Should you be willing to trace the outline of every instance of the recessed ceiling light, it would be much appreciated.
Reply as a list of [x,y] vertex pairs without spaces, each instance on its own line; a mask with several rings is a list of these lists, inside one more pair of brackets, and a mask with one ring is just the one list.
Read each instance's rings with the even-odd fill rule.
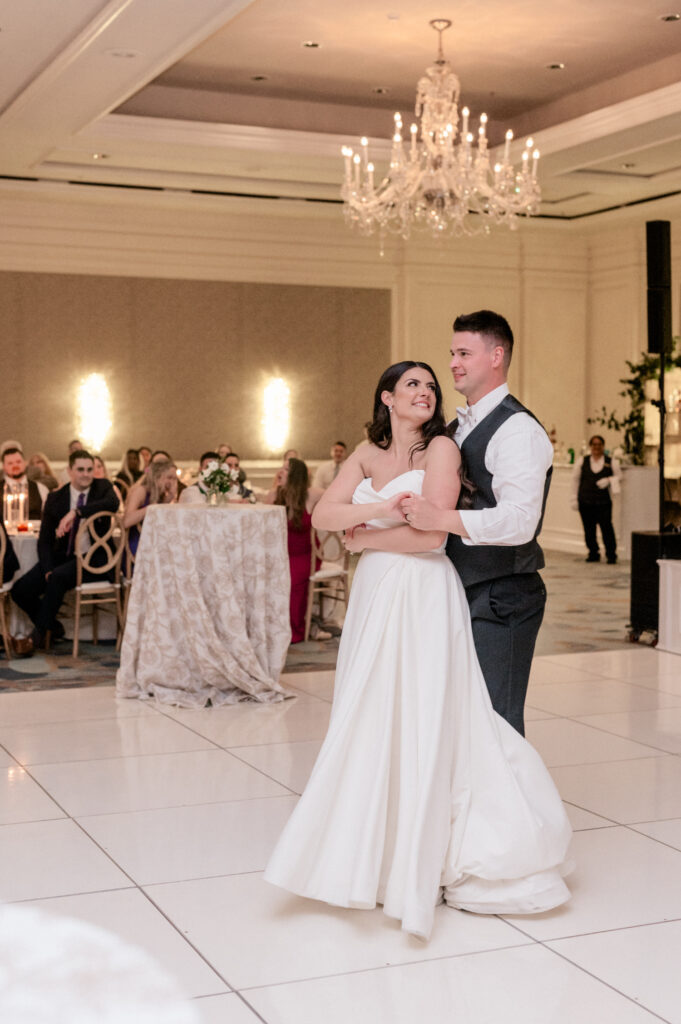
[[377,86],[372,88],[372,93],[379,95],[386,95],[390,91],[388,87]]
[[257,82],[264,81],[268,80],[268,76],[260,74],[256,74],[256,75],[251,76],[251,80]]
[[623,169],[627,170],[632,169],[636,167],[636,164],[632,162],[625,162],[621,164],[620,163],[620,168]]
[[310,49],[320,48],[321,44],[319,42],[311,40],[306,40],[301,43],[303,48],[312,48]]
[[109,154],[103,153],[93,153],[92,155],[92,159],[95,160],[103,160],[108,159]]
[[112,57],[120,59],[134,59],[140,57],[142,52],[133,50],[120,48],[115,48],[104,51],[106,54]]
[[681,14],[677,13],[673,13],[669,14],[660,16],[660,20],[664,22],[675,22],[681,20]]
[[562,70],[565,68],[565,64],[561,62],[553,62],[555,63],[550,63],[546,65],[546,69],[551,70]]

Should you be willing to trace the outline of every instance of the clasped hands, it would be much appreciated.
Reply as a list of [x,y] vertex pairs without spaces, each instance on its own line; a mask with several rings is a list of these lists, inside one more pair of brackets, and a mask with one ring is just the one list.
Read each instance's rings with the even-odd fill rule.
[[[439,510],[431,502],[419,495],[408,491],[399,493],[383,502],[380,512],[378,517],[400,521],[416,529],[423,531],[438,529],[436,518]],[[369,531],[364,523],[347,529],[344,535],[343,542],[346,549],[353,553],[360,553],[366,546],[365,538]]]

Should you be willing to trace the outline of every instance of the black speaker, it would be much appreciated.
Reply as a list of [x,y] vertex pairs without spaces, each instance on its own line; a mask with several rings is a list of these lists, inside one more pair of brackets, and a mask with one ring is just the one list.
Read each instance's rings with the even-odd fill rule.
[[648,353],[653,354],[671,350],[672,331],[671,326],[671,288],[649,288],[647,294]]
[[646,227],[647,284],[648,348],[649,353],[660,353],[671,348],[671,238],[669,221],[648,221]]
[[632,532],[630,610],[630,616],[632,632],[637,634],[645,630],[657,630],[659,617],[659,568],[657,562],[659,558],[681,559],[681,533],[662,533],[650,531]]

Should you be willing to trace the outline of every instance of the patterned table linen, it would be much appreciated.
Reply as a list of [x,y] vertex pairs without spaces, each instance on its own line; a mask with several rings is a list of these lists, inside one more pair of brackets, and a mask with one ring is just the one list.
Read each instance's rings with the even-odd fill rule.
[[284,507],[244,505],[211,507],[187,504],[149,507],[138,550],[116,685],[118,697],[156,698],[161,703],[192,707],[233,703],[250,698],[263,702],[277,702],[290,695],[278,682],[291,636],[289,617],[290,576],[287,549],[286,513]]

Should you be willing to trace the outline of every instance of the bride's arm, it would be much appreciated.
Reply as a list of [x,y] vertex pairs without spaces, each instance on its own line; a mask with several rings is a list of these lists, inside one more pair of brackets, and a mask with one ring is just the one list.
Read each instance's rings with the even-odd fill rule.
[[[460,490],[459,469],[461,458],[458,448],[449,438],[442,436],[434,439],[428,447],[422,493],[436,508],[449,510],[455,508]],[[347,549],[354,552],[370,549],[403,553],[416,553],[437,549],[446,539],[446,531],[418,531],[405,523],[399,526],[383,529],[359,529],[354,531],[352,537],[347,537],[345,543]]]
[[336,478],[324,492],[312,511],[312,524],[317,529],[336,532],[350,529],[363,523],[369,519],[385,517],[389,515],[397,516],[394,498],[387,502],[376,502],[368,504],[352,504],[352,497],[357,486],[365,478],[366,473],[361,461],[362,453],[360,448],[360,452],[353,452],[342,465]]

